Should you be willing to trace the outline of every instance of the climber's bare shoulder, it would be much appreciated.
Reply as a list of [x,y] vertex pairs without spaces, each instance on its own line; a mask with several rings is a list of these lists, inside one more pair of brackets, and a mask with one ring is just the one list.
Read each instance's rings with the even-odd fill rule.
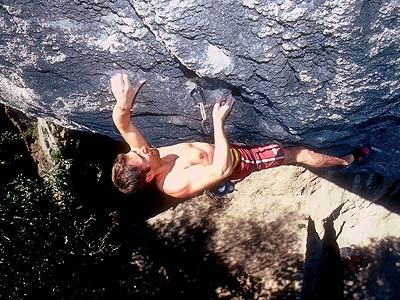
[[166,194],[176,198],[187,198],[198,194],[221,179],[219,174],[215,169],[212,163],[214,151],[214,145],[205,143],[183,143],[166,147],[160,149],[160,153],[166,163],[165,166],[169,166],[165,170],[163,175],[157,183],[158,187]]

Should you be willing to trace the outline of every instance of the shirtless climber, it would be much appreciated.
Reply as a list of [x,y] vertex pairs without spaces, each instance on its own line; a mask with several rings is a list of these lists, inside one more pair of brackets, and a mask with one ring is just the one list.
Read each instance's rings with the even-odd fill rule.
[[113,120],[122,137],[130,147],[130,152],[118,154],[112,169],[112,181],[121,192],[128,194],[140,190],[153,180],[160,191],[175,198],[185,198],[193,196],[213,187],[219,182],[227,178],[231,180],[242,179],[254,171],[285,165],[291,165],[298,164],[307,167],[317,168],[350,165],[353,161],[365,158],[369,152],[369,147],[364,147],[341,157],[332,156],[316,152],[301,146],[285,147],[275,144],[269,144],[247,147],[230,144],[224,130],[224,123],[235,101],[231,95],[224,101],[219,97],[214,105],[212,114],[214,133],[214,144],[199,142],[189,142],[156,148],[150,146],[138,128],[131,121],[131,109],[138,91],[145,81],[143,80],[137,81],[132,87],[127,72],[120,71],[111,77],[111,89],[116,101],[113,111]]

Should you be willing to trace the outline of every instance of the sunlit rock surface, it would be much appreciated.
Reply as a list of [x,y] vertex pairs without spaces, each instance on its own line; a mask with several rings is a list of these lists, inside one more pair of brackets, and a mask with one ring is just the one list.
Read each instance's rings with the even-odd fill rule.
[[134,119],[152,144],[160,146],[179,141],[205,139],[200,130],[200,113],[195,101],[190,97],[190,92],[197,84],[203,87],[207,100],[206,107],[209,119],[215,95],[231,89],[238,99],[226,126],[231,141],[253,143],[268,140],[289,144],[301,142],[333,154],[343,154],[362,144],[371,143],[375,150],[368,162],[348,171],[368,171],[391,176],[399,176],[398,152],[400,101],[400,38],[398,1],[367,1],[355,0],[333,1],[271,1],[263,0],[221,1],[202,0],[196,1],[122,1],[6,1],[0,3],[0,102],[34,116],[41,117],[67,127],[99,133],[119,140],[111,119],[113,100],[109,87],[109,78],[113,71],[119,68],[127,69],[133,78],[146,77],[147,82],[140,92],[135,107]]

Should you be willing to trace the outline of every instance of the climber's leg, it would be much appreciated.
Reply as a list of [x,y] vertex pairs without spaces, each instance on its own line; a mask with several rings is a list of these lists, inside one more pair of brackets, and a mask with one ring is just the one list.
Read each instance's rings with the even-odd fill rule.
[[303,146],[296,146],[284,148],[285,158],[283,164],[289,165],[293,164],[297,164],[304,165],[309,167],[318,168],[338,166],[347,166],[355,162],[358,162],[364,159],[368,156],[370,151],[370,147],[364,146],[349,153],[343,156],[338,157],[325,154],[311,150]]

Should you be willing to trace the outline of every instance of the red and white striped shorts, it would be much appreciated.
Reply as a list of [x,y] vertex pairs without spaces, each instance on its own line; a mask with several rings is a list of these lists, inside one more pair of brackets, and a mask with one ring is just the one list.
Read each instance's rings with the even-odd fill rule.
[[276,144],[269,144],[261,146],[242,146],[233,144],[231,147],[234,156],[233,167],[234,169],[232,174],[228,177],[232,180],[236,180],[245,178],[253,172],[282,165],[285,157],[283,149],[280,145]]

